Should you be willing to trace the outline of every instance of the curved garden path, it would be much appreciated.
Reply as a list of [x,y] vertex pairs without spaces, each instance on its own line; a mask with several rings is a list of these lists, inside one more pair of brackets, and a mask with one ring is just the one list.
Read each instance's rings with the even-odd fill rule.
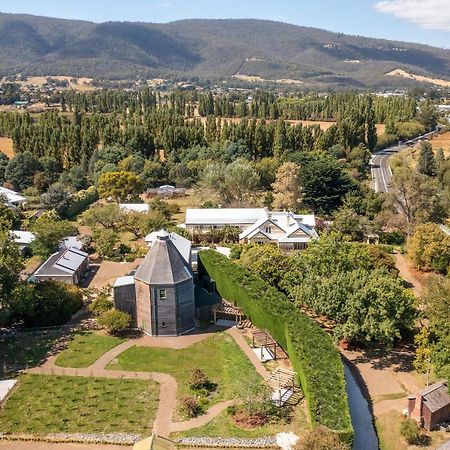
[[[234,403],[234,401],[223,401],[213,406],[202,416],[183,422],[173,422],[173,414],[177,405],[177,383],[174,377],[166,373],[111,370],[105,368],[122,353],[132,347],[137,346],[143,346],[157,348],[180,349],[189,347],[208,338],[211,332],[174,337],[157,337],[145,336],[141,338],[127,341],[115,347],[103,355],[87,368],[74,368],[60,367],[55,364],[57,355],[49,357],[43,365],[26,371],[26,373],[45,375],[52,375],[69,376],[149,380],[157,382],[160,386],[159,405],[153,425],[152,432],[163,437],[169,437],[171,432],[183,431],[204,426]],[[226,331],[235,341],[254,366],[257,372],[265,379],[269,376],[269,373],[249,346],[238,329],[231,328]],[[214,327],[213,332],[220,329]]]

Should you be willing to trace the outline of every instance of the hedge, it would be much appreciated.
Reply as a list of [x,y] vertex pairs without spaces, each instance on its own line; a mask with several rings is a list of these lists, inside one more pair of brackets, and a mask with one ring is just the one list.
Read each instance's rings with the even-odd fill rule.
[[82,190],[76,193],[70,200],[70,204],[68,208],[63,213],[64,217],[70,219],[77,215],[93,203],[99,199],[98,193],[95,187],[91,186],[86,190]]
[[322,330],[318,324],[304,314],[279,291],[234,262],[212,250],[199,252],[199,276],[207,274],[215,281],[218,293],[224,298],[241,307],[246,315],[258,328],[268,330],[281,347],[285,349],[296,372],[305,397],[312,422],[317,425],[321,424],[339,433],[343,441],[350,442],[354,439],[346,391],[343,364],[339,354],[331,338]]

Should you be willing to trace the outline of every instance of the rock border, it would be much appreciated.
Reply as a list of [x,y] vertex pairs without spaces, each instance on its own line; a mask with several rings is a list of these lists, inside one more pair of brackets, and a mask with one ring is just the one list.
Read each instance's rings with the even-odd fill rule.
[[279,448],[276,437],[274,436],[268,436],[270,437],[252,438],[232,438],[210,437],[188,437],[176,439],[175,443],[185,447],[202,447],[233,448]]

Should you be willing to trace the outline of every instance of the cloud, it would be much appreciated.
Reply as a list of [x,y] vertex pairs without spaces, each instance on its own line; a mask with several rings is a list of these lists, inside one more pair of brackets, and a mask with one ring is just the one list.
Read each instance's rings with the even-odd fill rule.
[[385,0],[379,1],[375,5],[375,9],[383,13],[388,13],[394,15],[395,17],[408,20],[424,28],[436,30],[441,30],[450,32],[450,9],[448,0]]

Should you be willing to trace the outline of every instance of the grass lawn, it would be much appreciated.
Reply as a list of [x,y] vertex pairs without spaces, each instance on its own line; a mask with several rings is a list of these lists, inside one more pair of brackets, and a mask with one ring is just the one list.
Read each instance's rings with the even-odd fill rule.
[[171,205],[177,205],[180,209],[180,213],[174,215],[173,218],[176,223],[185,223],[185,214],[187,208],[196,208],[200,207],[200,199],[195,196],[190,190],[189,193],[185,196],[177,198],[172,198],[164,199],[164,201]]
[[72,340],[68,343],[68,348],[59,354],[56,360],[56,365],[62,367],[84,368],[89,366],[102,356],[102,355],[126,340],[122,338],[102,335],[97,333],[89,332],[82,332],[74,335]]
[[308,427],[302,403],[294,408],[293,416],[290,423],[276,423],[250,429],[244,429],[236,426],[232,418],[226,411],[222,413],[209,423],[202,427],[178,433],[173,433],[170,437],[174,439],[182,437],[220,437],[253,438],[271,436],[281,432],[293,432],[297,434],[303,431]]
[[34,375],[23,375],[20,380],[20,385],[0,412],[0,431],[15,433],[28,433],[40,435],[57,432],[124,432],[149,434],[158,404],[159,386],[150,381]]
[[13,337],[0,339],[0,379],[4,378],[13,377],[19,371],[25,369],[34,367],[40,364],[52,350],[58,342],[63,336],[63,332],[59,331],[49,331],[51,332],[37,334],[27,333],[20,333]]
[[178,398],[192,393],[189,387],[189,380],[192,370],[199,368],[203,370],[212,382],[217,384],[217,390],[213,393],[207,406],[220,401],[239,398],[239,394],[245,387],[247,383],[262,383],[262,379],[248,359],[230,336],[224,333],[217,333],[206,339],[185,349],[170,349],[143,347],[135,346],[124,352],[114,361],[109,364],[108,369],[119,370],[157,372],[168,373],[176,378],[178,385]]
[[422,445],[408,445],[400,432],[400,428],[403,417],[401,413],[397,411],[391,411],[381,415],[380,417],[376,418],[376,427],[379,440],[380,450],[409,450],[416,449],[429,450],[437,448],[448,440],[448,437],[442,432],[429,432],[425,433],[425,441],[427,442]]

